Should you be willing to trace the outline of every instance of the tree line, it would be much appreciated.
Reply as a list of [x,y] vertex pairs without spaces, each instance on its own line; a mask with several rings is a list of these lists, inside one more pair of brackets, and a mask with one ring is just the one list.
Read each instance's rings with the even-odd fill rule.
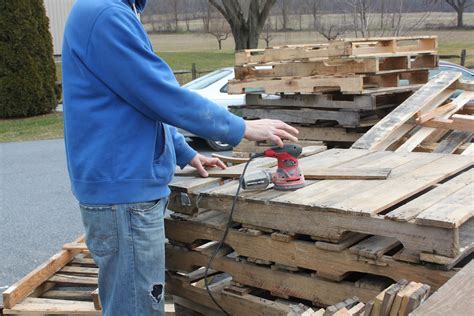
[[[148,6],[141,19],[151,32],[187,32],[198,31],[212,34],[216,38],[220,49],[222,41],[232,34],[235,42],[236,49],[253,48],[257,47],[259,39],[263,39],[268,45],[271,40],[271,33],[275,31],[284,31],[310,29],[316,31],[329,40],[337,38],[349,30],[357,37],[384,36],[400,36],[407,30],[415,28],[420,25],[438,25],[429,20],[429,12],[450,12],[455,11],[457,15],[457,27],[464,27],[463,12],[474,12],[474,0],[148,0]],[[329,22],[324,17],[330,14],[337,14],[341,16],[338,22]],[[417,13],[416,18],[406,23],[402,18],[408,13]],[[303,18],[310,16],[312,21]]]

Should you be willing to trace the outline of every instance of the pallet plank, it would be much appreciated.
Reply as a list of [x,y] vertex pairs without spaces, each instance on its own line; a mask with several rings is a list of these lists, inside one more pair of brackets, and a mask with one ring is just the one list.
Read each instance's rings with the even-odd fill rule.
[[[460,226],[465,222],[474,216],[474,183],[470,183],[450,195],[417,215],[415,221],[417,224],[450,228],[455,228]],[[471,176],[471,181],[474,180]]]
[[11,308],[4,310],[5,315],[12,314],[29,315],[48,314],[89,315],[100,315],[100,311],[96,311],[92,302],[88,302],[64,300],[55,299],[33,298],[28,297],[23,300]]
[[344,211],[368,216],[379,213],[409,197],[412,196],[460,171],[473,165],[474,161],[468,157],[465,159],[454,159],[462,156],[446,156],[438,159],[400,177],[393,179],[387,179],[383,184],[357,195],[344,199],[337,203],[328,206],[329,209],[337,211]]
[[403,205],[391,212],[385,215],[386,219],[405,222],[415,218],[419,214],[433,206],[444,199],[447,198],[457,191],[472,183],[474,180],[474,169],[471,169],[438,186],[432,190],[413,200]]

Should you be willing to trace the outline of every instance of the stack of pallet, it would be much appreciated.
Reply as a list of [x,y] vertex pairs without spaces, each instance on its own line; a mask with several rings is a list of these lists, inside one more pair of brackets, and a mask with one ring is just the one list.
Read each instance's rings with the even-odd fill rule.
[[[389,286],[403,279],[426,284],[436,291],[472,258],[474,217],[472,206],[474,173],[472,156],[411,152],[376,151],[357,149],[321,149],[302,159],[300,164],[304,174],[321,174],[320,180],[308,180],[304,188],[288,192],[275,191],[271,188],[255,191],[242,191],[238,198],[233,218],[225,243],[214,260],[211,269],[211,275],[225,273],[228,283],[220,283],[223,277],[216,278],[212,289],[216,300],[230,312],[237,315],[264,314],[284,314],[286,306],[278,299],[306,305],[314,310],[335,304],[356,295],[365,305]],[[215,306],[202,286],[203,271],[226,228],[227,218],[238,184],[237,176],[242,172],[242,164],[215,173],[211,169],[209,178],[188,177],[176,179],[171,186],[170,208],[175,213],[165,221],[166,235],[170,243],[167,249],[168,292],[185,300],[213,309]],[[261,157],[250,164],[248,172],[274,168],[276,160]],[[391,169],[390,174],[383,179],[371,178],[370,170]],[[347,172],[348,176],[342,180],[321,176],[337,170]],[[367,172],[366,180],[360,176],[351,178],[355,171]],[[377,298],[383,302],[385,296]]]
[[[247,119],[262,118],[280,119],[298,127],[300,131],[299,139],[305,141],[304,145],[315,145],[310,141],[324,141],[330,145],[347,146],[353,143],[381,118],[401,103],[428,80],[428,70],[438,66],[437,37],[406,37],[395,38],[346,39],[323,44],[287,46],[264,49],[247,50],[236,53],[235,79],[229,82],[228,93],[235,94],[246,93],[246,105],[242,107],[231,107],[233,111]],[[236,154],[242,156],[269,144],[257,144],[244,141],[234,149]]]

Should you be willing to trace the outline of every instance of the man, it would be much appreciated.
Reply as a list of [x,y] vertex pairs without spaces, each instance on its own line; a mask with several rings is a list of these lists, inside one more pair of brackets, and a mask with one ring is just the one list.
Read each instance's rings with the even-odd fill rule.
[[145,8],[146,0],[77,0],[69,16],[65,30],[62,60],[63,70],[65,137],[68,167],[73,192],[79,201],[86,234],[87,245],[100,269],[99,290],[104,315],[164,315],[164,239],[163,216],[170,191],[168,187],[176,165],[183,167],[188,164],[196,168],[201,176],[208,176],[205,167],[226,167],[217,159],[204,157],[190,148],[174,126],[182,128],[202,137],[235,145],[244,137],[250,140],[270,140],[282,146],[281,137],[296,141],[297,130],[279,121],[269,120],[245,121],[197,94],[180,87],[168,65],[155,55],[146,33],[136,14]]

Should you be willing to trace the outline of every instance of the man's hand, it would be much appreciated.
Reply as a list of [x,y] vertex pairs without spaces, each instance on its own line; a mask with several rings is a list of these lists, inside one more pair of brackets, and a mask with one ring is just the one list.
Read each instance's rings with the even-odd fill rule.
[[262,141],[267,140],[272,142],[281,147],[284,145],[282,139],[286,139],[294,142],[298,142],[296,136],[299,133],[297,129],[279,120],[263,119],[257,120],[245,121],[246,127],[244,137],[249,140],[256,141]]
[[216,167],[216,166],[222,169],[226,169],[226,165],[219,159],[217,158],[213,158],[202,155],[198,153],[190,162],[189,164],[197,170],[199,175],[202,177],[208,177],[208,173],[205,168],[212,167]]

